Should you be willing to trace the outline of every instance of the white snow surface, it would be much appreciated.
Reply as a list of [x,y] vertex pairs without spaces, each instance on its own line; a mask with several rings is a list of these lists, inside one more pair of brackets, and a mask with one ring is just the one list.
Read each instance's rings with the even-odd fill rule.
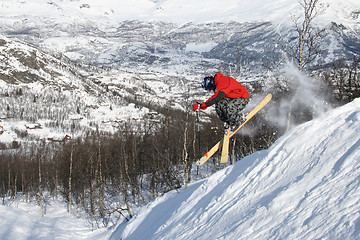
[[114,229],[101,229],[92,232],[85,220],[69,216],[65,210],[67,206],[50,205],[46,208],[45,217],[41,219],[38,208],[30,204],[12,204],[11,207],[0,206],[0,239],[138,239],[264,239],[360,239],[360,98],[346,105],[330,111],[314,120],[301,125],[290,131],[273,144],[271,148],[253,154],[205,179],[191,183],[188,187],[167,193],[140,209],[130,222],[123,221]]
[[280,138],[270,149],[258,152],[243,159],[239,162],[218,172],[206,179],[191,184],[188,188],[166,194],[147,206],[143,207],[135,217],[128,224],[120,225],[113,234],[111,239],[243,239],[360,239],[360,98],[351,103],[334,110],[317,119],[299,126]]
[[46,216],[42,219],[39,214],[40,210],[32,204],[21,203],[14,207],[10,207],[0,206],[0,240],[24,240],[41,239],[45,240],[56,239],[60,240],[73,239],[81,240],[82,239],[104,239],[103,234],[106,229],[99,230],[95,232],[91,232],[90,226],[85,223],[84,219],[77,218],[68,214],[66,210],[66,205],[54,202],[46,208]]

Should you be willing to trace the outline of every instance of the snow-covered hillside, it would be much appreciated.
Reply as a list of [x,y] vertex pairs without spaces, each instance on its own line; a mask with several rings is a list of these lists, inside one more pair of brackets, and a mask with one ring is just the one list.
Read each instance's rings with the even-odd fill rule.
[[[171,77],[158,73],[132,72],[114,69],[103,69],[72,62],[59,53],[52,55],[28,44],[0,36],[0,106],[0,130],[5,132],[0,135],[0,143],[11,143],[15,140],[19,142],[31,137],[40,140],[51,138],[62,140],[66,134],[73,138],[79,136],[96,126],[105,131],[110,132],[116,131],[123,123],[130,121],[136,125],[137,120],[149,119],[151,114],[156,114],[155,121],[160,121],[161,117],[159,113],[155,113],[152,109],[138,105],[151,102],[154,106],[165,105],[170,98],[173,107],[179,108],[183,92],[188,91],[194,82],[190,79]],[[30,125],[36,124],[42,127],[35,130]],[[21,137],[23,132],[26,136]]]
[[207,179],[191,184],[188,188],[166,194],[152,203],[142,208],[136,216],[128,223],[121,224],[113,234],[111,239],[268,239],[360,239],[360,184],[360,98],[351,103],[332,111],[317,119],[299,126],[279,139],[270,149],[250,155],[234,165],[220,171]]
[[115,229],[91,231],[84,221],[71,217],[56,204],[49,204],[44,220],[40,218],[37,207],[21,204],[15,210],[16,203],[10,207],[0,206],[0,238],[5,240],[10,239],[92,239],[249,239],[360,239],[360,183],[360,98],[350,103],[331,111],[319,118],[299,126],[280,138],[270,149],[255,153],[205,179],[193,183],[186,189],[175,190],[166,194],[144,207],[128,222],[124,221]]

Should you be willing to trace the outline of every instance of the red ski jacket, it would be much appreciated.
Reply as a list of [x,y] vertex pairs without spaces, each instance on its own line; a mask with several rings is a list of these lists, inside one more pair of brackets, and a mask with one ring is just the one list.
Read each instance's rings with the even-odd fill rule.
[[216,89],[214,95],[208,99],[205,103],[207,108],[208,107],[219,102],[223,97],[232,98],[230,99],[239,98],[245,98],[245,99],[249,98],[249,93],[245,87],[234,79],[234,78],[226,76],[218,72],[215,76],[215,81]]

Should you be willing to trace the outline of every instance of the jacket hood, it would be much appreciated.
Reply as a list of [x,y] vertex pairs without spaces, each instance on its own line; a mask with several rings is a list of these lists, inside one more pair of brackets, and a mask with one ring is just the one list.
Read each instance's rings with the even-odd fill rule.
[[214,79],[215,77],[215,82],[217,82],[219,78],[223,77],[223,74],[219,72],[220,73],[216,73]]

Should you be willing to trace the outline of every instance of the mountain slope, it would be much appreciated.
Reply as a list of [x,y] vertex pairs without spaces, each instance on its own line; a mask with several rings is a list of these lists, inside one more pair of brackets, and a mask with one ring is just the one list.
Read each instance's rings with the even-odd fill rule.
[[236,164],[218,172],[209,178],[192,184],[178,193],[174,191],[167,194],[141,209],[129,223],[120,225],[112,235],[112,239],[269,239],[360,239],[360,204],[359,197],[360,187],[359,183],[360,175],[360,98],[351,103],[332,111],[317,119],[299,126],[280,138],[271,148],[246,157]]
[[[165,105],[170,94],[168,88],[174,88],[171,94],[173,107],[179,107],[178,103],[182,93],[192,81],[184,83],[184,80],[153,73],[143,73],[118,70],[104,69],[73,62],[60,53],[49,54],[31,45],[8,38],[0,36],[0,107],[0,130],[4,130],[6,134],[0,134],[0,143],[11,143],[15,141],[22,141],[30,138],[37,139],[46,139],[56,137],[62,138],[66,135],[73,137],[81,136],[86,132],[98,128],[108,132],[116,131],[124,124],[132,119],[148,119],[151,111],[149,104],[150,99],[153,107]],[[32,124],[41,125],[41,129],[34,131],[27,131],[27,127],[33,130]]]

